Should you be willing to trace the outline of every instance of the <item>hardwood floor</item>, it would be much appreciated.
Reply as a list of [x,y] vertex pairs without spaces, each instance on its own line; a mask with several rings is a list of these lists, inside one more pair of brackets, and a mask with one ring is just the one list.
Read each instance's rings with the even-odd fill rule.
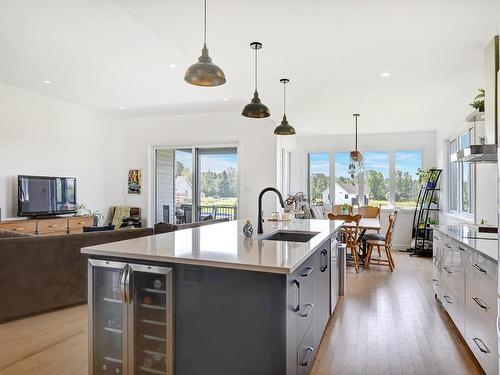
[[[354,274],[352,267],[348,268],[348,293],[340,302],[323,338],[312,373],[316,375],[357,374],[481,374],[482,372],[449,320],[434,299],[431,284],[432,263],[428,258],[411,258],[407,255],[394,253],[396,268],[392,274],[387,267],[372,266],[368,271],[361,269],[359,274]],[[69,375],[87,375],[87,306],[78,306],[0,325],[0,375],[48,374]]]

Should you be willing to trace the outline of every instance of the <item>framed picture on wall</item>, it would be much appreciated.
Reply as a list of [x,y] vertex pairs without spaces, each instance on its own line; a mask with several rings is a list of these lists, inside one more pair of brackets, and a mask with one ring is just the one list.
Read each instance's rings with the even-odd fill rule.
[[127,193],[130,195],[141,195],[143,186],[142,185],[142,170],[140,169],[129,169],[128,171],[127,182]]

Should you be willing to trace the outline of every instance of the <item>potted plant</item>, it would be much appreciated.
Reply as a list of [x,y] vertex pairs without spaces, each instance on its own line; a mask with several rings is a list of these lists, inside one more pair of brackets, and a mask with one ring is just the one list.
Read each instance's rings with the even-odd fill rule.
[[104,220],[104,216],[101,212],[100,210],[91,211],[87,206],[83,204],[78,204],[80,205],[76,205],[76,211],[75,215],[77,216],[86,215],[92,216],[94,220],[93,225],[97,226],[101,225]]
[[476,110],[477,110],[480,112],[484,112],[485,91],[483,88],[481,88],[477,90],[479,91],[479,92],[474,99],[472,103],[470,103],[470,106]]
[[347,204],[342,204],[341,207],[341,214],[344,215],[348,215],[349,213],[349,205]]
[[435,186],[435,181],[431,181],[432,174],[431,170],[427,169],[423,169],[419,168],[417,172],[418,180],[419,185],[423,186],[426,182],[426,188],[429,189],[433,189]]

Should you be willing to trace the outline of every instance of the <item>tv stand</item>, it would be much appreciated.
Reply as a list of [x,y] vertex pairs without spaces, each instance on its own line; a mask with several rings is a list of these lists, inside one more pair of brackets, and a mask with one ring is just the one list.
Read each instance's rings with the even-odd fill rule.
[[41,217],[4,221],[0,222],[0,230],[13,231],[15,232],[36,235],[59,235],[79,233],[83,232],[83,226],[93,226],[94,220],[93,216],[87,215],[83,216],[71,216],[61,217],[53,216],[45,218]]

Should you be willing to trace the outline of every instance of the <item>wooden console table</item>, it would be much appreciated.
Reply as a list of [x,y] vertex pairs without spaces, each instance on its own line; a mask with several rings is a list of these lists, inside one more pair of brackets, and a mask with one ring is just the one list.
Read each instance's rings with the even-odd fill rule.
[[40,235],[59,235],[66,234],[83,233],[83,226],[93,226],[94,220],[93,216],[85,215],[87,216],[78,216],[58,217],[43,219],[24,219],[5,221],[0,222],[0,230],[14,231],[15,232]]

